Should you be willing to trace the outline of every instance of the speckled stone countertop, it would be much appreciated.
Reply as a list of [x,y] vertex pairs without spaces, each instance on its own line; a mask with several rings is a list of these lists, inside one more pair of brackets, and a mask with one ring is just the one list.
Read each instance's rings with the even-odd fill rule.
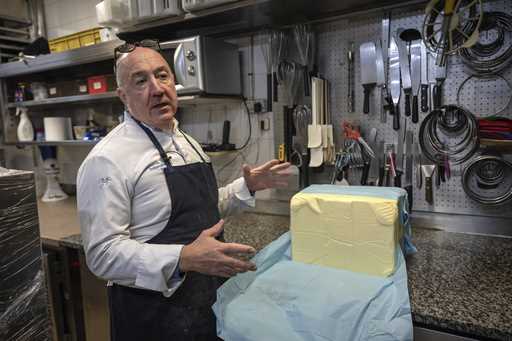
[[[419,252],[407,258],[408,284],[414,323],[423,327],[480,339],[512,340],[512,238],[491,237],[448,232],[418,228],[413,228],[413,241]],[[225,219],[225,240],[248,244],[260,250],[289,229],[289,217],[248,213]],[[65,246],[81,248],[80,235],[65,238],[61,241]]]

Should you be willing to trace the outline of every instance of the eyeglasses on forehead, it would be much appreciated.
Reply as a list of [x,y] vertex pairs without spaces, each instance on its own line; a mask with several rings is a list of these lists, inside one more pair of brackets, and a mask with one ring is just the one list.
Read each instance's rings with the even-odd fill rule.
[[130,53],[138,47],[142,47],[149,48],[153,49],[157,51],[161,51],[160,45],[158,40],[154,39],[145,39],[139,42],[127,43],[115,47],[114,52],[114,73],[116,70],[116,63],[119,58],[122,54]]

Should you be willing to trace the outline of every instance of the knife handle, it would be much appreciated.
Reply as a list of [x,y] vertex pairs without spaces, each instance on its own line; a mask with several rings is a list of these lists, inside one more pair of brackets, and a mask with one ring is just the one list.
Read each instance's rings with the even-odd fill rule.
[[370,103],[369,99],[370,97],[370,93],[371,87],[367,85],[364,85],[364,103],[363,112],[366,114],[368,114],[370,110]]
[[401,180],[402,172],[400,171],[396,171],[396,175],[394,179],[394,186],[400,188],[401,188]]
[[414,123],[418,123],[419,119],[419,113],[418,100],[418,96],[414,95],[416,96],[413,96],[412,114],[412,122]]
[[435,84],[433,88],[433,101],[434,109],[438,109],[441,107],[442,91],[442,84],[438,82],[438,83]]
[[410,213],[412,212],[413,202],[413,186],[411,185],[407,185],[405,188],[405,189],[407,192],[407,196],[409,205],[408,212]]
[[364,165],[362,172],[361,182],[362,183],[360,184],[364,186],[368,184],[367,183],[370,167],[370,163],[368,162],[367,161]]
[[427,112],[428,110],[428,87],[430,87],[426,84],[422,84],[421,87],[421,108],[422,112]]
[[395,107],[394,105],[393,123],[393,129],[397,131],[400,129],[400,113],[399,106],[398,103]]
[[432,180],[432,176],[425,178],[425,199],[429,204],[433,204],[433,193]]
[[274,72],[273,75],[273,87],[272,85],[273,93],[273,101],[278,102],[278,81],[276,72]]
[[304,96],[310,96],[310,91],[309,87],[310,81],[309,73],[307,65],[303,67],[303,72],[304,90]]
[[271,73],[267,73],[267,112],[272,112],[272,84],[273,86],[272,79],[272,75]]
[[407,116],[411,116],[411,110],[410,95],[411,94],[407,93],[405,95],[405,115]]
[[379,170],[379,178],[378,182],[379,181],[378,185],[381,187],[384,185],[385,173],[385,167],[380,167]]

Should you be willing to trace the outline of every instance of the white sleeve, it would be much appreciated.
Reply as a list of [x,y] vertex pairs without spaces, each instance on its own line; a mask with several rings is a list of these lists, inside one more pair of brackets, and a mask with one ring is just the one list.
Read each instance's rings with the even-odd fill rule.
[[130,238],[131,204],[131,187],[128,179],[119,168],[106,157],[98,156],[92,156],[87,158],[81,166],[77,178],[77,203],[84,249],[88,266],[93,273],[102,278],[126,285],[133,285],[143,288],[162,292],[166,296],[171,295],[179,286],[184,278],[171,278],[178,264],[182,245],[172,245],[146,244]]
[[255,198],[250,193],[246,185],[244,178],[240,177],[231,183],[219,189],[219,210],[222,217],[224,217],[235,214],[241,212],[244,208],[251,207],[255,207]]

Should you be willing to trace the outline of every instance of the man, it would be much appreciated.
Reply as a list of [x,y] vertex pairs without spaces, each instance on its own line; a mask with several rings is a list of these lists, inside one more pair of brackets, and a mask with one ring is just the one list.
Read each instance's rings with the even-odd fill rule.
[[243,177],[223,188],[218,189],[211,165],[198,143],[179,129],[175,115],[178,104],[173,75],[167,62],[153,49],[131,44],[115,50],[123,52],[116,59],[117,93],[126,108],[125,120],[96,145],[81,165],[77,179],[77,199],[83,241],[88,265],[93,273],[114,283],[109,288],[112,341],[147,340],[217,340],[215,318],[211,309],[222,277],[227,278],[243,272],[256,270],[253,263],[235,258],[235,254],[254,254],[252,246],[222,242],[223,221],[219,214],[228,214],[254,204],[253,192],[286,184],[288,163],[280,164],[276,159],[256,168],[243,167]]

